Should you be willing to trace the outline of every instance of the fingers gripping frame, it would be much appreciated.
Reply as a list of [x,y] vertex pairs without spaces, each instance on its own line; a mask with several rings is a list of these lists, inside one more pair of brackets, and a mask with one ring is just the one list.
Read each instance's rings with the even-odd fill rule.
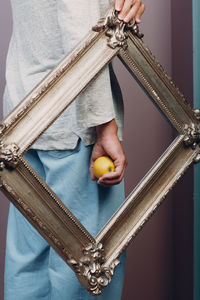
[[[157,209],[167,194],[192,163],[200,161],[200,151],[199,147],[200,135],[200,109],[193,110],[176,87],[141,39],[142,36],[136,25],[132,23],[126,24],[118,20],[117,16],[111,6],[106,13],[104,18],[100,19],[97,25],[90,31],[85,39],[51,72],[44,79],[0,124],[0,186],[2,191],[75,272],[82,285],[93,295],[99,295],[106,286],[110,283],[116,267],[119,263],[118,257]],[[150,98],[157,106],[177,131],[179,135],[134,190],[96,238],[93,238],[34,170],[22,156],[39,137],[60,115],[116,55],[118,55],[122,62],[132,75],[146,91]]]

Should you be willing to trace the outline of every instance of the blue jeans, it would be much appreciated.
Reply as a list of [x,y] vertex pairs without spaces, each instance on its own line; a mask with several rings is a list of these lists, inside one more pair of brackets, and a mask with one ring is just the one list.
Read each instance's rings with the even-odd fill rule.
[[[6,250],[5,283],[5,300],[87,300],[94,298],[104,300],[117,300],[121,299],[123,284],[125,257],[125,253],[120,257],[121,263],[116,269],[115,274],[109,286],[103,291],[102,295],[96,297],[90,296],[86,290],[79,283],[74,273],[66,264],[12,204],[9,213]],[[77,146],[74,150],[51,150],[47,151],[35,150],[30,150],[26,153],[25,157],[34,168],[64,203],[82,223],[94,237],[98,233],[124,200],[124,191],[123,182],[118,185],[110,187],[102,187],[90,179],[89,166],[92,146],[85,147],[80,140]]]

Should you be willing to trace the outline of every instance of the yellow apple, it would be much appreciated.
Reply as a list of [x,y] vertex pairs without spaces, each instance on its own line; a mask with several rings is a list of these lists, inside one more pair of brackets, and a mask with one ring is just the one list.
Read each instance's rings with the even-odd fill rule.
[[115,171],[115,167],[113,162],[112,159],[106,156],[102,156],[98,158],[97,158],[94,163],[93,167],[93,171],[96,178],[99,178],[104,174]]

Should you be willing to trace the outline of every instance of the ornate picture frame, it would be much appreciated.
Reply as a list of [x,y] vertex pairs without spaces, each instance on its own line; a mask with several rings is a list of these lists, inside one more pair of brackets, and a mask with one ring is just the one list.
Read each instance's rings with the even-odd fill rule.
[[[118,258],[132,240],[159,206],[165,197],[191,164],[199,162],[200,158],[200,109],[192,109],[144,43],[137,25],[132,23],[126,24],[119,20],[111,6],[105,15],[78,46],[28,94],[25,99],[0,123],[0,186],[2,191],[74,271],[82,285],[93,295],[99,295],[106,286],[110,283],[116,267],[119,263]],[[122,62],[132,75],[144,89],[152,101],[165,116],[177,132],[177,137],[161,156],[155,164],[129,196],[124,203],[95,238],[89,233],[22,156],[40,136],[61,114],[115,56],[119,57]]]

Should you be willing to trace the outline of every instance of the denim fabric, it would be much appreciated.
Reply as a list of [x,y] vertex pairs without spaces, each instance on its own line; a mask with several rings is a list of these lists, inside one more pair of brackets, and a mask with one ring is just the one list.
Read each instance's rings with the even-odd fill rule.
[[[86,299],[117,300],[121,299],[124,272],[125,254],[121,256],[121,263],[117,268],[111,283],[99,297],[92,297],[87,292],[79,283],[74,273],[66,264],[20,213],[13,205],[10,206],[7,236],[6,261],[5,276],[5,300],[73,300]],[[124,200],[124,193],[123,182],[118,185],[106,188],[99,185],[90,179],[89,168],[89,164],[92,146],[85,147],[80,140],[77,146],[74,150],[65,150],[45,151],[29,150],[25,156],[29,162],[64,203],[82,223],[93,236],[97,234]]]

